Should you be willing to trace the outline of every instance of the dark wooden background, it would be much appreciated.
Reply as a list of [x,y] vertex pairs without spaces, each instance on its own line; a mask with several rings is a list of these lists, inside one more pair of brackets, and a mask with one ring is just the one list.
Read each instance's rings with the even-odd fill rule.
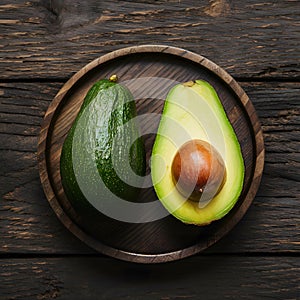
[[[0,299],[162,299],[299,299],[300,258],[300,216],[300,173],[300,6],[298,0],[238,1],[221,0],[205,1],[185,0],[153,1],[47,0],[19,1],[1,0],[0,5],[0,158],[1,164],[0,185],[1,189],[0,212]],[[67,79],[90,61],[115,49],[141,44],[162,44],[184,48],[202,55],[218,64],[231,74],[247,92],[259,115],[264,133],[266,152],[266,161],[261,187],[247,214],[231,233],[207,251],[181,261],[158,265],[140,265],[123,262],[96,253],[78,240],[61,225],[45,198],[39,178],[36,154],[40,125],[47,107]]]

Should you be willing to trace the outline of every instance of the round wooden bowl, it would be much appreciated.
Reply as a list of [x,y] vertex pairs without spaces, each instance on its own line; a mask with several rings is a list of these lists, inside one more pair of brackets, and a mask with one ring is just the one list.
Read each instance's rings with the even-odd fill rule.
[[[229,232],[244,215],[254,198],[260,183],[264,162],[264,148],[262,131],[254,107],[246,94],[236,81],[220,67],[200,55],[178,48],[156,45],[146,45],[121,49],[105,55],[91,62],[74,75],[60,90],[50,105],[45,115],[41,129],[38,146],[38,157],[41,182],[48,200],[51,206],[62,223],[76,236],[88,245],[102,253],[120,259],[134,262],[147,263],[157,263],[176,260],[193,255],[209,247]],[[93,230],[86,225],[86,219],[72,207],[64,192],[61,182],[60,171],[60,158],[63,142],[79,110],[83,100],[89,88],[99,79],[107,78],[113,74],[117,74],[119,78],[119,83],[127,85],[134,94],[143,95],[137,91],[143,89],[144,95],[136,99],[137,111],[140,115],[147,113],[161,113],[164,104],[163,100],[172,83],[201,79],[208,81],[216,90],[239,140],[241,146],[245,167],[245,176],[242,194],[234,207],[225,217],[206,226],[200,227],[184,224],[170,215],[159,220],[145,223],[128,223],[116,220],[102,215]],[[153,187],[143,189],[138,199],[131,200],[144,202],[157,200]],[[150,157],[155,134],[144,136],[147,158]],[[146,125],[157,129],[158,123]]]

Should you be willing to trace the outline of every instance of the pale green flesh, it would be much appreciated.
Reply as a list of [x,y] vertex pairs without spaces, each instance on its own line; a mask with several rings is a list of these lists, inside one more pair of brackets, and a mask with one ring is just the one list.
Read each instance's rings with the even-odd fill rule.
[[[167,97],[152,153],[151,164],[151,173],[154,187],[158,197],[167,210],[177,218],[186,223],[201,225],[207,224],[214,220],[220,219],[227,214],[237,201],[242,189],[244,177],[244,164],[238,140],[215,91],[207,82],[198,80],[191,87],[180,84],[172,88]],[[171,169],[172,162],[175,155],[180,146],[192,139],[200,139],[208,142],[214,146],[220,153],[225,163],[226,171],[226,180],[221,190],[210,202],[203,205],[186,199],[178,192],[172,178]]]

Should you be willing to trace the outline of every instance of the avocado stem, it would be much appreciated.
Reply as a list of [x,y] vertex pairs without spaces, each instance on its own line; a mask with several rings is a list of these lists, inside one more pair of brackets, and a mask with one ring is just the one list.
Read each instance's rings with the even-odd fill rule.
[[196,83],[194,81],[190,81],[182,83],[184,85],[182,86],[191,87]]
[[118,80],[118,78],[116,74],[114,74],[110,76],[109,79],[110,82],[117,82]]

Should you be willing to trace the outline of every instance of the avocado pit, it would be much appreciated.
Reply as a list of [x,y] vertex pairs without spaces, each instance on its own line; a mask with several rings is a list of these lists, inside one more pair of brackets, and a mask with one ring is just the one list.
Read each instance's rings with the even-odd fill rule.
[[173,181],[174,181],[179,192],[186,198],[193,201],[199,202],[205,191],[205,199],[214,197],[221,190],[226,178],[226,171],[225,164],[219,152],[212,145],[205,141],[197,139],[186,142],[186,143],[181,146],[175,155],[171,166]]

